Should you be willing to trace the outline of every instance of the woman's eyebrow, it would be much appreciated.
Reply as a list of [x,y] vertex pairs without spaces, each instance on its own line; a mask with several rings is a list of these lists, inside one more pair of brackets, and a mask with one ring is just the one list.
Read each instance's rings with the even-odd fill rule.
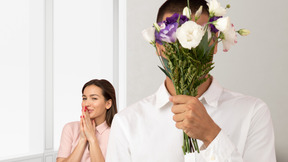
[[97,94],[92,94],[89,96],[98,96],[99,98],[99,95]]

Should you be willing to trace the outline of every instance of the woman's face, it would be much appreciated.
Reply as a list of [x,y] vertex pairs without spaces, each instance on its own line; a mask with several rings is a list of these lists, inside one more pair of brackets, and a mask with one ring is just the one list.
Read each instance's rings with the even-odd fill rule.
[[92,85],[85,87],[82,97],[82,108],[84,108],[86,106],[88,110],[87,110],[90,116],[90,119],[95,119],[100,122],[105,120],[106,112],[106,110],[110,108],[111,106],[111,100],[107,100],[107,102],[102,94],[102,89],[97,86],[93,85]]

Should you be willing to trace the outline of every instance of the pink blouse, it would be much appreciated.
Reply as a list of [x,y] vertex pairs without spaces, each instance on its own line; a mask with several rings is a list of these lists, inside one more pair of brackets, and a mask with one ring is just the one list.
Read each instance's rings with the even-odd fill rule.
[[[75,122],[71,122],[66,124],[63,129],[61,137],[60,146],[59,148],[57,157],[66,158],[71,154],[76,147],[78,143],[80,135],[80,123],[81,122],[77,121]],[[110,128],[105,121],[101,124],[97,126],[96,125],[96,129],[95,133],[101,150],[104,157],[105,158],[107,147],[110,132]],[[90,162],[90,157],[88,147],[88,145],[87,145],[84,152],[82,157],[81,162]]]

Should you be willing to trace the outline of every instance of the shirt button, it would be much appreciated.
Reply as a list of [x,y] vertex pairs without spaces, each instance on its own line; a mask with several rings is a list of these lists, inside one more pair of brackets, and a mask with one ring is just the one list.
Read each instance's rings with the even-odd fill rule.
[[214,161],[215,160],[215,156],[213,154],[210,159]]

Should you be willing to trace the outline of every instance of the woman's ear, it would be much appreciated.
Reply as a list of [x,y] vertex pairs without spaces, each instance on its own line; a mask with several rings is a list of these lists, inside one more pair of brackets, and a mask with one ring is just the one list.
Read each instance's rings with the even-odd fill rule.
[[106,100],[106,108],[107,110],[111,108],[112,106],[112,100],[110,98],[107,102]]

